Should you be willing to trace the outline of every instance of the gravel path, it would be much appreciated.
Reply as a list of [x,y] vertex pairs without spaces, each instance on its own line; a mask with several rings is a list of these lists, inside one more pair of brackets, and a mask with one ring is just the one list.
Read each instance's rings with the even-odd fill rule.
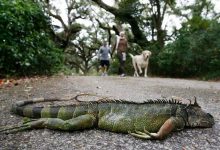
[[141,78],[127,77],[123,78],[119,77],[105,77],[89,76],[85,77],[81,76],[60,76],[58,77],[44,78],[28,81],[13,87],[0,89],[0,126],[5,125],[11,125],[19,123],[23,118],[10,113],[10,105],[17,100],[26,99],[36,97],[58,97],[73,96],[80,93],[91,93],[118,99],[123,99],[135,101],[141,101],[152,98],[159,98],[175,96],[192,99],[195,95],[202,108],[213,115],[215,119],[215,124],[213,128],[207,129],[189,129],[171,134],[168,138],[162,141],[154,141],[138,139],[126,134],[119,134],[96,129],[92,130],[79,131],[70,133],[66,132],[54,131],[46,129],[25,131],[14,134],[0,134],[0,150],[16,149],[21,150],[27,149],[34,150],[70,150],[74,149],[78,150],[120,150],[124,149],[129,150],[145,150],[149,149],[154,150],[162,149],[173,150],[220,150],[220,82],[208,82],[189,80],[162,78]]

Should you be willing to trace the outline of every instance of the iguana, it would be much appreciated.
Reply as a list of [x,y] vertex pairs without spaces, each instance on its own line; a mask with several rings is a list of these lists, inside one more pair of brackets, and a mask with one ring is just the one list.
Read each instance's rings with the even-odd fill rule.
[[111,100],[107,99],[98,101],[86,101],[66,106],[36,106],[32,107],[28,105],[39,102],[50,101],[54,101],[57,99],[37,99],[39,100],[19,101],[12,105],[12,111],[16,114],[31,118],[36,118],[30,121],[20,125],[11,126],[6,128],[2,128],[0,132],[15,132],[30,129],[44,128],[61,130],[66,131],[82,130],[84,129],[97,128],[120,133],[128,133],[136,137],[146,139],[164,139],[170,132],[181,130],[187,127],[196,128],[194,127],[211,128],[214,124],[214,120],[213,116],[203,111],[196,101],[192,105],[191,103],[187,105],[175,100],[150,100],[141,103],[131,102],[120,100]]

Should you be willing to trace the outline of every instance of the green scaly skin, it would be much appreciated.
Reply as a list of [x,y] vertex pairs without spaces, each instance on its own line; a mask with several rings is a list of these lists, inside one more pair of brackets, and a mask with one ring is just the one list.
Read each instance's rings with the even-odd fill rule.
[[0,133],[10,133],[30,129],[44,128],[67,131],[82,130],[92,128],[97,128],[120,133],[128,133],[136,137],[147,139],[164,139],[170,132],[184,129],[186,127],[212,127],[214,123],[213,117],[209,114],[204,112],[197,103],[186,105],[175,101],[159,100],[154,101],[150,100],[146,102],[140,103],[130,102],[115,100],[109,100],[86,102],[82,102],[78,104],[66,106],[31,107],[28,104],[47,101],[56,101],[56,99],[40,99],[42,100],[21,101],[12,105],[12,112],[19,115],[30,118],[34,118],[33,120],[27,121],[24,124],[6,127],[0,129]]

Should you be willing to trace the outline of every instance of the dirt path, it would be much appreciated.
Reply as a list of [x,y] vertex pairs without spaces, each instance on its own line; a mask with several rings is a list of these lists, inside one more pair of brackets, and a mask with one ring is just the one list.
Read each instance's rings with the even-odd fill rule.
[[189,150],[208,149],[220,149],[220,82],[207,82],[191,80],[186,80],[163,78],[138,78],[128,77],[124,78],[118,77],[98,77],[90,76],[84,77],[71,76],[67,77],[55,77],[39,79],[24,83],[11,88],[0,89],[0,126],[16,124],[21,121],[21,117],[10,114],[10,105],[17,100],[43,96],[44,97],[56,97],[73,96],[80,93],[91,93],[118,99],[124,99],[134,101],[142,101],[148,99],[163,98],[161,97],[171,98],[171,96],[175,96],[192,99],[195,95],[197,98],[199,103],[203,109],[211,113],[215,119],[215,126],[211,129],[189,129],[171,134],[165,141],[144,141],[125,134],[118,134],[100,130],[91,130],[72,132],[73,133],[47,130],[34,130],[5,135],[0,134],[0,149],[29,149],[33,150],[56,149],[83,149],[81,150],[95,149],[107,150],[114,149],[119,150],[124,149],[128,150],[139,149],[149,149],[153,150],[160,149],[185,149]]

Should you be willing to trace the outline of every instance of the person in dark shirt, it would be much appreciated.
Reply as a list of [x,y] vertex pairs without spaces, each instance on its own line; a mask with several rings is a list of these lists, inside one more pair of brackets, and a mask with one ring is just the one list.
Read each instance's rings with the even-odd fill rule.
[[111,52],[111,50],[109,46],[107,46],[107,42],[105,41],[104,41],[102,46],[100,48],[98,53],[98,57],[100,61],[100,63],[102,74],[100,75],[105,76],[109,75],[107,73],[107,72],[110,65],[109,59],[110,59],[109,55]]

